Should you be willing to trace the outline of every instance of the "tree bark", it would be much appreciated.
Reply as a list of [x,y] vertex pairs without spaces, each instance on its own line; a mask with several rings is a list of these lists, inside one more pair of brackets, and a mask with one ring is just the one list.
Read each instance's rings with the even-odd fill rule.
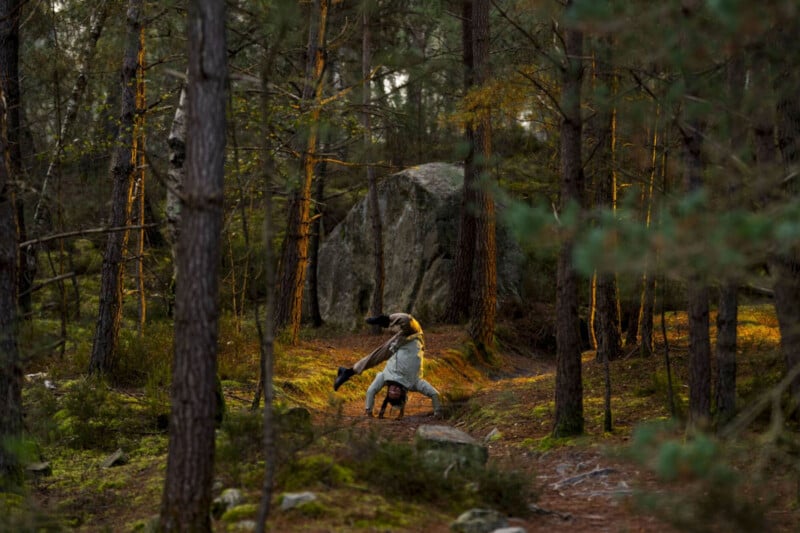
[[[774,277],[775,306],[781,334],[781,342],[787,373],[800,363],[800,247],[795,243],[778,243],[770,260],[770,267]],[[797,176],[800,160],[800,77],[793,62],[785,61],[777,75],[775,83],[777,91],[777,139],[783,165],[783,176],[793,176],[793,179],[782,179],[781,191],[788,202],[796,202],[800,187]],[[799,25],[796,21],[790,21],[780,28],[777,37],[779,46],[793,45]],[[795,406],[800,406],[800,376],[792,381],[790,390]],[[789,53],[788,58],[794,57]]]
[[[15,178],[10,172],[8,143],[5,133],[7,126],[7,111],[4,98],[0,98],[0,490],[11,490],[21,485],[23,481],[22,465],[14,450],[14,441],[22,436],[23,428],[22,382],[23,370],[18,344],[17,325],[17,285],[18,251],[13,182]],[[0,42],[0,55],[7,57],[8,51],[3,48],[9,45],[9,41]]]
[[[554,437],[559,437],[582,434],[584,427],[582,389],[581,346],[578,306],[579,299],[577,274],[572,265],[573,237],[566,236],[559,252],[557,272],[556,330],[557,352]],[[583,48],[583,33],[575,28],[565,28],[563,37],[565,58],[562,67],[562,84],[560,101],[562,114],[561,135],[561,179],[560,188],[561,194],[560,207],[562,211],[574,205],[581,209],[583,204],[584,184],[581,155],[582,135],[582,120],[580,111],[583,70],[582,60]],[[568,0],[566,10],[570,10],[573,4],[572,0]]]
[[[497,301],[496,234],[495,210],[490,173],[491,143],[491,111],[488,106],[477,109],[477,121],[474,133],[474,157],[476,178],[475,199],[475,260],[474,269],[475,283],[471,307],[472,311],[469,332],[471,339],[480,355],[485,358],[490,357],[493,349]],[[489,48],[490,42],[489,19],[490,0],[474,0],[472,18],[475,85],[482,88],[489,80]]]
[[[616,143],[616,112],[613,100],[616,89],[616,82],[611,63],[611,48],[612,44],[610,39],[601,39],[596,41],[595,67],[594,80],[597,86],[595,92],[601,88],[606,89],[599,94],[607,94],[607,100],[597,102],[596,126],[594,129],[597,135],[597,148],[594,156],[600,160],[593,166],[596,172],[594,183],[596,207],[616,211],[616,172],[614,168]],[[598,272],[596,286],[596,318],[595,331],[597,342],[596,360],[601,361],[610,361],[619,358],[622,353],[618,293],[615,272]]]
[[[370,307],[370,316],[378,316],[384,313],[383,306],[385,279],[383,229],[375,175],[375,170],[372,164],[372,155],[371,96],[371,81],[370,77],[371,60],[370,3],[365,1],[362,23],[362,66],[363,90],[362,96],[364,137],[364,150],[368,189],[368,210],[371,224],[373,243],[373,274],[374,284]],[[376,325],[372,327],[373,334],[381,334],[381,326]]]
[[[21,118],[22,114],[19,70],[20,20],[21,0],[1,0],[0,5],[0,88],[5,98],[6,127],[7,131],[8,167],[11,176],[21,176],[23,167]],[[33,257],[23,252],[19,257],[17,282],[18,286],[14,291],[18,296],[20,308],[23,316],[29,316],[32,310],[31,287],[33,283],[32,273],[27,268]],[[21,198],[13,197],[20,240],[27,240],[24,210]]]
[[[463,321],[470,317],[472,279],[476,239],[476,222],[474,214],[476,178],[474,155],[475,151],[474,125],[468,121],[465,125],[465,140],[466,152],[464,160],[464,181],[461,200],[458,239],[455,251],[454,264],[450,279],[450,291],[442,319],[446,323],[455,324]],[[472,40],[473,0],[462,0],[462,40],[465,95],[474,86],[474,58]]]
[[168,312],[171,316],[174,303],[174,293],[177,276],[177,245],[179,238],[181,199],[186,173],[185,161],[186,157],[186,147],[187,93],[185,84],[181,89],[179,98],[168,139],[169,153],[169,167],[167,175],[167,187],[165,212],[167,228],[167,236],[169,241],[173,265],[173,270],[168,297]]
[[[705,272],[691,272],[688,283],[687,302],[689,337],[689,409],[690,423],[702,426],[707,422],[710,415],[711,361],[711,354],[709,330],[709,291]],[[683,136],[683,151],[685,190],[690,194],[700,189],[703,184],[704,163],[702,159],[703,127],[699,121],[691,118],[687,121]]]
[[225,31],[225,2],[221,0],[193,0],[189,5],[187,24],[189,48],[188,115],[187,171],[181,215],[181,230],[178,249],[178,279],[176,296],[175,345],[171,399],[170,438],[166,477],[161,505],[160,526],[164,531],[211,531],[209,512],[212,497],[215,421],[217,413],[216,374],[219,319],[218,288],[218,269],[221,257],[223,209],[224,157],[226,137],[225,97],[227,82],[227,53]]
[[[732,419],[736,411],[736,362],[738,311],[738,276],[724,276],[720,289],[718,308],[716,353],[717,367],[715,398],[716,402],[716,419],[718,423],[724,423]],[[741,108],[745,83],[745,67],[742,55],[738,53],[729,60],[727,76],[729,113],[727,119],[731,139],[730,143],[733,154],[737,157],[744,148],[746,140],[746,129],[738,117]],[[726,198],[735,198],[740,186],[741,176],[733,169],[728,179],[728,187]],[[728,204],[728,209],[734,209],[739,206]]]
[[307,115],[301,150],[301,178],[299,187],[291,192],[289,202],[287,227],[278,276],[278,294],[275,312],[276,328],[286,331],[289,342],[295,343],[298,338],[302,314],[302,299],[308,262],[308,249],[310,229],[310,207],[311,189],[317,158],[316,152],[319,124],[321,91],[323,85],[321,79],[325,65],[325,52],[324,47],[327,24],[328,0],[314,0],[311,10],[311,21],[309,33],[306,73],[301,103],[302,109]]
[[[133,137],[136,106],[136,83],[144,2],[140,0],[130,0],[127,13],[127,26],[126,41],[121,74],[122,96],[119,133],[113,157],[111,210],[109,225],[115,227],[128,225],[130,219],[132,176],[134,169]],[[89,366],[89,373],[107,374],[112,371],[115,365],[116,350],[122,311],[123,293],[124,254],[129,231],[109,233],[102,265],[99,309]]]

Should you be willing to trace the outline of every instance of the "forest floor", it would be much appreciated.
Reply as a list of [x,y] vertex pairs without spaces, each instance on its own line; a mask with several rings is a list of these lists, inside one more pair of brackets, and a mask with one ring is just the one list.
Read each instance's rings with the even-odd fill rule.
[[[491,466],[524,474],[536,491],[531,514],[509,517],[509,524],[530,532],[539,531],[798,531],[798,432],[793,423],[774,433],[775,410],[756,413],[735,437],[726,441],[710,436],[705,440],[689,436],[682,421],[661,431],[642,429],[644,423],[670,421],[663,345],[653,357],[642,358],[633,350],[610,365],[613,432],[604,431],[604,370],[591,351],[583,354],[584,436],[566,439],[553,439],[555,362],[553,354],[531,354],[506,335],[492,364],[470,364],[463,358],[463,328],[435,326],[426,329],[425,378],[443,394],[447,415],[434,420],[428,398],[411,393],[403,420],[370,418],[364,415],[364,393],[374,373],[355,377],[334,394],[331,387],[337,366],[348,366],[384,339],[371,334],[309,333],[297,347],[282,347],[276,357],[276,398],[285,405],[302,405],[310,410],[318,438],[302,453],[338,455],[342,442],[332,445],[331,432],[342,430],[372,440],[410,443],[421,424],[451,425],[487,444]],[[100,469],[97,465],[108,452],[50,450],[54,475],[35,483],[33,493],[41,508],[59,517],[59,523],[74,531],[146,531],[149,517],[157,515],[166,464],[167,440],[164,433],[141,438],[126,447],[130,462],[114,469]],[[312,512],[282,511],[276,507],[283,488],[278,487],[269,524],[271,532],[420,531],[446,533],[460,512],[423,501],[400,501],[359,482],[341,484],[313,482],[299,489],[315,491],[321,503]],[[758,309],[751,315],[740,315],[739,402],[748,405],[778,381],[781,369],[774,317]],[[218,443],[217,476],[227,486],[241,486],[250,509],[241,516],[252,519],[263,476],[263,461],[245,462],[246,452],[225,452]],[[677,419],[685,415],[688,356],[685,317],[674,313],[666,323]],[[234,356],[222,349],[220,364],[226,401],[231,412],[247,411],[255,386],[224,375]],[[235,522],[215,520],[214,531],[233,531]],[[142,396],[142,391],[125,391],[128,397]],[[252,362],[258,353],[246,348]],[[258,444],[260,437],[256,432],[249,437]]]

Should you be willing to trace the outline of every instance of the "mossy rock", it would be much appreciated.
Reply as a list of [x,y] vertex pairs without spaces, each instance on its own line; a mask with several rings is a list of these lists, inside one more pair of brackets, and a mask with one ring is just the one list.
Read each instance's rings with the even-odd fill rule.
[[228,523],[238,522],[243,520],[256,518],[258,511],[258,504],[249,503],[236,506],[230,509],[223,514],[221,518],[221,521]]

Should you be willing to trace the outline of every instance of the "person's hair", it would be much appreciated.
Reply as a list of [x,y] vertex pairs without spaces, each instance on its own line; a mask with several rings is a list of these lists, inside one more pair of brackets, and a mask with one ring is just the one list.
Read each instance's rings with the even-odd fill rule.
[[[398,407],[404,405],[407,399],[407,388],[400,384],[389,380],[386,384],[386,401],[394,407]],[[400,391],[400,395],[395,398],[391,398],[389,393],[390,387],[394,387],[393,386],[398,388]]]

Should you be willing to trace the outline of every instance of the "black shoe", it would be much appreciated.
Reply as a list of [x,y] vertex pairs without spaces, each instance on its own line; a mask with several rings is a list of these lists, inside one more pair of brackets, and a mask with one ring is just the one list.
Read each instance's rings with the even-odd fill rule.
[[338,368],[337,376],[334,382],[334,391],[337,391],[339,387],[352,377],[355,373],[353,369],[342,367]]

